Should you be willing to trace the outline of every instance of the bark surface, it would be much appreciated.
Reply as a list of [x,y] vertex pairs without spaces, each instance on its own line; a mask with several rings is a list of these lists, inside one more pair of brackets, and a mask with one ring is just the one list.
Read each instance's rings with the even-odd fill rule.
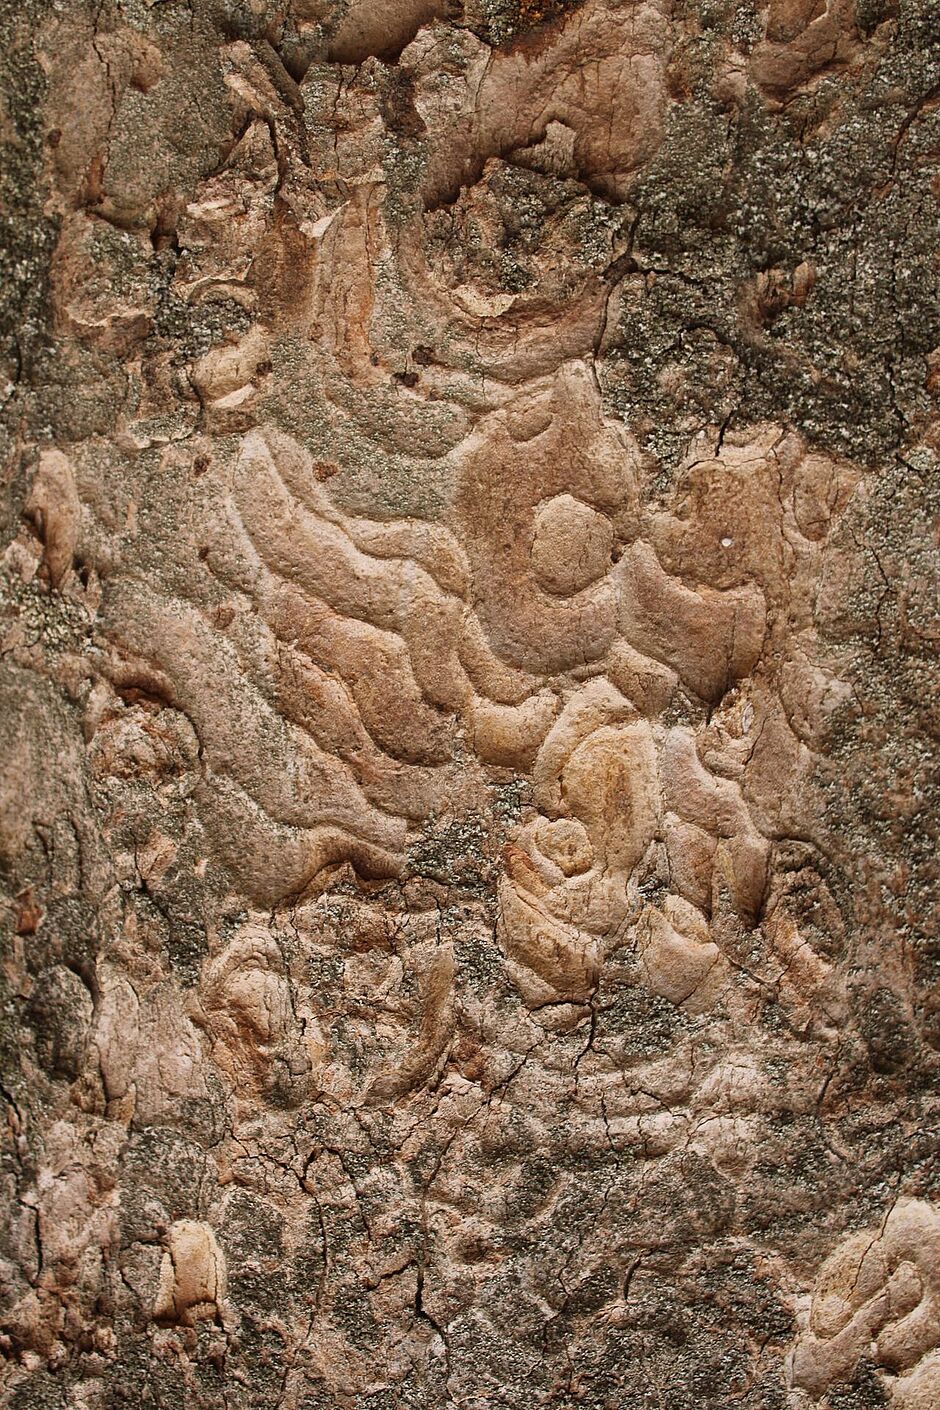
[[940,1401],[940,1010],[937,888],[940,19],[924,0],[0,0],[0,569],[0,1050],[4,1229],[0,1237],[0,1393],[11,1410],[491,1410],[935,1410]]

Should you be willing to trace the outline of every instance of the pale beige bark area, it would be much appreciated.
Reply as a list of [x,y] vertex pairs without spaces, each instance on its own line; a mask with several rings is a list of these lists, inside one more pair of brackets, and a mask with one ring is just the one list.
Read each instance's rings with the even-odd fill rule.
[[940,1195],[935,1146],[940,1007],[935,983],[936,359],[937,40],[922,7],[853,4],[340,0],[45,5],[10,20],[11,82],[38,86],[5,138],[35,159],[19,222],[50,233],[11,335],[6,403],[0,724],[6,1234],[0,1252],[0,1379],[15,1410],[123,1407],[570,1407],[932,1410],[940,1401]]

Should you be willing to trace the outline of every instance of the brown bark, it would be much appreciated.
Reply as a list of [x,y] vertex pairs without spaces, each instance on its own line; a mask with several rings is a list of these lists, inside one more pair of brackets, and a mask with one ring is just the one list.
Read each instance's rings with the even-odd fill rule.
[[545,0],[109,0],[3,5],[3,524],[0,593],[0,907],[5,1231],[0,1249],[0,1382],[14,1410],[142,1405],[240,1410],[628,1406],[637,1410],[933,1409],[940,1401],[936,816],[940,30],[924,0]]

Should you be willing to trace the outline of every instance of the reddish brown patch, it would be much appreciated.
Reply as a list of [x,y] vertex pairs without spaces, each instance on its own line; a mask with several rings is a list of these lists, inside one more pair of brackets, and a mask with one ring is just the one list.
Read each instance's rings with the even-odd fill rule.
[[39,902],[32,887],[28,887],[16,896],[16,918],[15,927],[17,935],[26,936],[36,934],[45,912]]

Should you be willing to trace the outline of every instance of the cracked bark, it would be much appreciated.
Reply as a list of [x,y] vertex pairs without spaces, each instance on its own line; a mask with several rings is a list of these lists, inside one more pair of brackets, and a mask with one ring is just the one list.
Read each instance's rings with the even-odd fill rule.
[[13,1410],[187,1405],[242,1410],[624,1406],[645,1410],[932,1410],[940,1400],[940,1244],[936,1088],[940,1032],[936,916],[938,264],[940,28],[927,0],[546,0],[189,0],[0,0],[0,362],[0,758],[0,1098],[4,1106],[0,1383]]

